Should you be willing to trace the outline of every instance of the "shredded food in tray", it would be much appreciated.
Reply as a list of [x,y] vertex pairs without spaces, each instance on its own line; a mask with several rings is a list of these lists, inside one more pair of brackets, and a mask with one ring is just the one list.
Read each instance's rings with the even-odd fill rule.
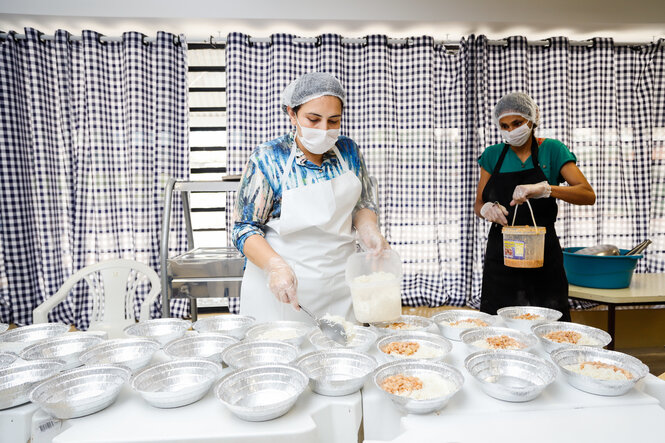
[[410,330],[418,328],[414,325],[409,324],[404,322],[394,322],[385,326],[385,328],[395,330]]
[[561,330],[559,331],[553,331],[546,334],[543,337],[551,341],[559,343],[564,343],[577,344],[582,336],[580,332],[565,330]]
[[404,356],[409,356],[414,354],[420,349],[420,344],[416,342],[392,342],[389,343],[381,349],[383,353],[390,354],[398,354]]
[[422,389],[423,383],[418,377],[414,377],[401,374],[397,374],[386,378],[381,384],[381,388],[387,392],[398,395],[407,394],[414,390]]
[[467,319],[463,319],[449,323],[450,326],[455,327],[467,327],[472,326],[485,327],[489,326],[488,323],[480,319],[474,318],[465,318]]
[[598,361],[586,361],[582,363],[564,366],[568,369],[574,372],[601,380],[629,380],[633,379],[633,375],[628,371],[618,366]]
[[476,347],[491,349],[521,349],[525,347],[525,345],[519,341],[513,338],[506,335],[501,335],[499,336],[490,336],[483,340],[479,340],[473,343]]
[[529,313],[526,313],[512,317],[513,319],[524,320],[536,320],[543,317],[541,315]]

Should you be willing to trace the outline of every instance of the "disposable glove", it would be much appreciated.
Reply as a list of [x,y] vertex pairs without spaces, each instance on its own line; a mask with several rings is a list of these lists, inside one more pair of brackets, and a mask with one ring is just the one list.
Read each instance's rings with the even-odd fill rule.
[[535,184],[519,185],[515,187],[510,205],[512,206],[524,203],[527,199],[534,198],[536,199],[541,198],[548,198],[551,194],[551,187],[546,180]]
[[269,259],[264,271],[268,274],[268,285],[270,290],[280,302],[289,303],[297,310],[299,310],[298,302],[296,293],[298,285],[296,275],[289,265],[285,262],[283,258],[277,256]]
[[508,224],[506,217],[509,213],[506,208],[497,202],[486,202],[482,207],[480,211],[480,215],[485,219],[491,222],[499,224],[505,226]]
[[390,249],[390,247],[388,243],[381,233],[378,227],[375,223],[366,223],[356,227],[358,238],[363,249],[375,255],[380,254],[383,250]]

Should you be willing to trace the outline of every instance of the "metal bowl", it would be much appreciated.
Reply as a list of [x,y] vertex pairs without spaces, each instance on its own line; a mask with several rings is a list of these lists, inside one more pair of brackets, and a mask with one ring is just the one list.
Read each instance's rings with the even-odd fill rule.
[[298,346],[302,344],[308,334],[315,326],[304,322],[296,321],[275,321],[260,324],[253,326],[246,331],[246,339],[253,340],[274,340],[283,341]]
[[215,387],[215,396],[228,407],[231,412],[242,420],[253,421],[265,421],[280,417],[290,410],[307,386],[310,378],[300,369],[290,365],[266,365],[252,368],[241,369],[231,373],[222,378]]
[[32,402],[38,405],[45,411],[56,418],[65,419],[80,417],[98,412],[112,404],[116,399],[123,385],[130,378],[130,372],[127,368],[105,365],[107,366],[94,366],[72,369],[40,383],[31,390],[29,397]]
[[174,318],[160,318],[137,323],[126,327],[123,331],[130,336],[137,336],[151,338],[158,341],[162,347],[168,343],[183,336],[186,330],[190,329],[191,325],[191,321]]
[[[566,322],[554,322],[550,323],[546,323],[534,326],[532,329],[533,334],[538,337],[542,345],[547,352],[551,352],[557,349],[571,347],[579,346],[596,347],[600,348],[608,345],[611,341],[611,336],[606,332],[600,329],[593,327],[576,323]],[[577,345],[566,343],[559,343],[548,339],[543,336],[556,331],[571,331],[580,333],[586,338],[595,341],[597,344]]]
[[449,324],[452,323],[469,319],[477,319],[486,322],[488,326],[492,326],[496,324],[499,318],[483,312],[463,309],[458,309],[456,310],[447,310],[433,316],[431,320],[436,323],[442,335],[447,338],[452,340],[459,341],[461,333],[469,329],[478,327],[475,324],[452,326]]
[[0,324],[0,333],[2,333],[6,331],[9,328],[9,324],[1,323]]
[[467,330],[460,335],[461,340],[465,343],[469,352],[475,352],[488,349],[477,345],[476,342],[495,336],[500,336],[505,335],[516,340],[525,346],[519,349],[522,351],[532,351],[538,343],[538,339],[532,334],[528,334],[524,332],[513,329],[500,327],[481,327]]
[[[402,315],[393,321],[385,322],[379,322],[371,323],[370,326],[377,334],[381,335],[401,333],[409,333],[421,331],[426,331],[434,325],[431,319],[425,317],[413,315]],[[396,327],[395,325],[401,323],[406,324],[400,328]]]
[[60,370],[69,370],[83,364],[79,359],[80,355],[88,349],[104,341],[101,337],[96,336],[81,332],[72,332],[47,339],[31,345],[27,347],[21,352],[20,357],[25,360],[56,359],[64,361],[66,366]]
[[[384,395],[385,395],[401,410],[407,413],[420,414],[426,414],[437,411],[446,406],[449,401],[461,388],[464,382],[464,378],[460,371],[451,366],[444,363],[418,360],[401,360],[384,364],[376,369],[373,379],[374,383]],[[400,395],[390,393],[382,389],[381,385],[386,378],[395,375],[402,375],[419,377],[435,375],[441,377],[446,380],[451,384],[451,389],[437,397],[422,400]]]
[[0,352],[0,369],[2,369],[11,365],[15,362],[18,357],[16,354],[9,352]]
[[308,337],[310,342],[319,350],[338,349],[342,349],[353,350],[361,352],[367,352],[377,338],[377,333],[369,328],[359,326],[355,326],[354,329],[355,335],[350,342],[345,345],[342,345],[325,336],[320,329],[316,329],[311,332]]
[[203,318],[195,322],[193,325],[194,330],[201,333],[220,333],[237,338],[238,340],[242,340],[245,336],[246,331],[255,323],[255,318],[250,316],[237,315],[231,314],[225,314],[216,316]]
[[203,333],[190,336],[186,336],[180,339],[175,340],[168,344],[164,349],[165,354],[175,359],[190,358],[202,358],[217,363],[222,363],[222,355],[224,350],[230,346],[240,341],[237,338],[216,333]]
[[137,373],[132,379],[131,386],[152,406],[160,408],[175,408],[196,402],[206,394],[212,385],[220,376],[222,369],[220,365],[209,360],[192,358],[171,361],[150,366]]
[[69,332],[70,326],[60,323],[40,323],[16,328],[0,334],[0,350],[3,351],[13,352],[18,354],[26,347],[32,344],[45,339],[54,337]]
[[[514,306],[512,307],[505,307],[497,310],[497,313],[508,327],[520,330],[524,332],[530,333],[532,326],[548,322],[555,322],[564,315],[559,311],[545,307],[527,306]],[[533,320],[513,318],[525,314],[530,314],[540,316]]]
[[229,346],[222,354],[223,361],[228,365],[236,369],[252,367],[273,364],[287,364],[296,359],[299,353],[299,349],[294,345],[283,341],[256,340],[242,342]]
[[127,367],[133,372],[143,368],[148,365],[152,358],[154,353],[160,348],[160,344],[156,341],[151,339],[138,338],[115,339],[103,342],[95,346],[84,353],[79,357],[80,361],[86,365],[113,365]]
[[65,362],[56,360],[47,360],[45,361],[34,361],[0,369],[0,410],[23,404],[29,401],[29,394],[30,390],[35,384],[56,374],[65,366]]
[[[412,332],[410,333],[398,333],[384,336],[376,342],[376,348],[383,362],[402,360],[412,360],[439,361],[443,360],[448,353],[450,353],[452,346],[451,342],[445,338],[435,334],[424,332]],[[384,347],[393,342],[417,342],[422,347],[426,346],[438,354],[431,357],[411,355],[412,356],[405,356],[398,354],[388,354],[383,351]]]
[[296,363],[307,375],[310,380],[309,385],[314,392],[328,396],[342,396],[356,392],[363,386],[368,376],[377,366],[376,360],[372,357],[361,352],[342,349],[332,349],[309,353],[299,358]]
[[[608,396],[616,396],[624,394],[634,386],[637,382],[648,374],[649,370],[640,360],[629,355],[618,352],[598,348],[582,347],[570,347],[556,350],[551,353],[552,360],[558,365],[569,384],[578,389],[592,394]],[[629,380],[602,380],[574,372],[567,368],[568,365],[574,365],[588,361],[597,361],[617,366],[631,373],[633,378]]]
[[550,384],[554,381],[558,372],[556,367],[552,363],[530,353],[522,351],[492,350],[487,350],[471,354],[465,359],[464,364],[467,370],[480,384],[482,389],[487,395],[501,400],[513,402],[522,402],[529,401],[535,398]]

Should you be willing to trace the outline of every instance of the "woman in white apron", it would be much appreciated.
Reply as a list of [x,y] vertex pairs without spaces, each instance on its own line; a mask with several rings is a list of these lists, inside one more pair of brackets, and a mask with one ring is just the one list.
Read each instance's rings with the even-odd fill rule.
[[354,227],[360,241],[366,249],[378,252],[389,247],[377,226],[376,206],[372,199],[371,183],[362,157],[356,144],[347,137],[339,136],[341,121],[346,95],[338,80],[328,73],[309,73],[298,78],[287,87],[282,96],[282,108],[288,115],[296,131],[261,145],[252,152],[242,178],[234,213],[233,239],[236,246],[248,259],[243,279],[240,302],[240,314],[254,316],[257,321],[290,320],[308,321],[306,315],[299,310],[299,303],[321,316],[327,313],[353,319],[351,297],[344,278],[346,260],[355,251]]

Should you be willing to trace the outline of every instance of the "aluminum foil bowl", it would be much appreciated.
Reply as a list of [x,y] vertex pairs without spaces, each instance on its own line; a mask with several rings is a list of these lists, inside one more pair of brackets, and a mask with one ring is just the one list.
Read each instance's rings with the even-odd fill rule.
[[493,350],[487,350],[471,354],[464,360],[464,365],[469,373],[479,382],[482,389],[487,395],[500,400],[515,402],[522,402],[529,401],[535,398],[550,384],[554,381],[558,372],[554,364],[530,353],[521,351]]
[[[570,347],[556,350],[551,353],[552,360],[558,365],[569,384],[578,389],[593,394],[607,396],[616,396],[624,394],[634,386],[637,382],[648,374],[649,370],[640,360],[629,355],[618,352],[598,348],[582,347]],[[632,378],[628,380],[603,380],[574,372],[570,369],[568,365],[578,365],[583,362],[590,362],[592,361],[613,365],[630,373]]]
[[542,345],[547,352],[551,352],[557,349],[576,346],[575,344],[565,343],[559,343],[544,337],[550,333],[560,331],[571,331],[581,334],[581,339],[579,346],[585,346],[602,348],[611,342],[611,336],[606,332],[600,329],[593,327],[576,323],[566,322],[553,322],[534,326],[531,332],[538,337]]
[[64,334],[38,342],[27,347],[21,352],[20,357],[25,360],[57,359],[65,362],[65,366],[60,370],[68,370],[79,366],[83,364],[79,359],[80,355],[88,349],[104,341],[101,337],[96,336],[81,332],[73,332]]
[[0,323],[0,333],[2,333],[6,331],[9,327],[9,325],[4,323]]
[[[459,370],[445,363],[417,360],[399,360],[381,365],[375,371],[373,379],[375,385],[401,410],[407,413],[420,414],[426,414],[437,411],[445,407],[449,401],[461,388],[464,382],[464,378]],[[418,399],[407,396],[394,394],[386,391],[381,387],[387,377],[401,375],[416,377],[428,377],[437,376],[443,379],[448,389],[443,390],[433,397],[425,399]]]
[[223,361],[228,365],[236,369],[252,367],[273,364],[287,364],[296,359],[299,354],[299,348],[292,344],[280,341],[270,340],[255,340],[242,342],[229,346],[222,354]]
[[222,363],[222,353],[230,346],[240,341],[237,338],[216,333],[202,333],[181,338],[173,341],[167,345],[164,349],[165,354],[175,359],[190,358],[202,358],[217,363]]
[[29,395],[29,399],[51,415],[60,419],[68,419],[80,417],[100,411],[111,405],[116,399],[123,385],[130,377],[129,369],[115,366],[101,365],[72,369],[62,373],[39,384],[32,389]]
[[426,331],[433,326],[433,322],[429,318],[413,315],[403,315],[392,321],[371,323],[370,326],[377,334],[381,335],[401,333],[408,333],[422,331]]
[[23,364],[0,369],[0,410],[20,405],[29,401],[29,394],[30,390],[35,384],[55,375],[65,366],[65,362],[56,360],[47,360],[43,361],[34,361]]
[[283,341],[298,346],[302,344],[308,334],[315,327],[311,324],[298,321],[275,321],[258,324],[248,329],[246,333],[246,339],[251,340],[274,340]]
[[[460,309],[456,310],[447,310],[433,316],[431,319],[438,327],[443,336],[451,340],[459,341],[461,333],[469,329],[478,327],[477,324],[465,322],[468,320],[477,320],[485,322],[489,326],[494,326],[498,321],[498,317],[479,311]],[[461,322],[458,326],[452,326],[450,323]]]
[[533,334],[527,333],[513,329],[500,327],[482,327],[467,330],[460,335],[461,340],[465,343],[469,352],[474,352],[489,349],[483,346],[478,342],[486,343],[485,340],[491,337],[500,336],[507,336],[519,342],[522,346],[519,350],[524,351],[532,351],[538,343],[538,339]]
[[[559,311],[550,308],[531,306],[514,306],[512,307],[505,307],[497,310],[498,315],[509,328],[517,329],[530,334],[532,326],[548,322],[555,322],[564,315]],[[539,317],[530,320],[528,319],[519,319],[514,317],[524,315],[529,314]]]
[[[385,362],[401,360],[414,360],[437,361],[443,360],[448,353],[450,353],[452,346],[451,342],[445,338],[435,334],[424,332],[413,332],[409,333],[399,333],[383,336],[376,343],[376,349],[382,361]],[[384,352],[384,348],[394,342],[414,342],[420,345],[417,353],[409,356],[402,355],[395,353],[389,354]],[[425,352],[422,356],[417,354]]]
[[203,318],[195,322],[193,325],[194,330],[201,333],[219,333],[237,338],[238,340],[242,340],[245,336],[246,332],[255,322],[255,318],[250,316],[237,315],[231,314],[225,314],[216,316]]
[[15,362],[18,357],[16,354],[9,352],[0,352],[0,369],[2,369],[11,365]]
[[369,328],[359,326],[355,326],[354,329],[355,335],[350,342],[345,345],[340,344],[329,338],[324,335],[321,330],[317,328],[310,333],[308,337],[310,342],[319,350],[338,349],[342,349],[353,350],[361,352],[367,352],[377,339],[377,333]]
[[175,318],[162,318],[158,319],[154,319],[141,322],[128,326],[124,329],[125,334],[129,336],[136,336],[150,338],[158,341],[162,347],[168,343],[183,336],[186,330],[190,329],[191,325],[191,321]]
[[45,339],[54,337],[69,332],[70,326],[60,323],[40,323],[16,328],[0,334],[0,351],[14,352],[18,354],[26,347],[32,344]]
[[296,363],[310,379],[309,385],[313,391],[319,394],[329,396],[342,396],[357,392],[364,384],[368,376],[377,366],[376,360],[372,357],[361,352],[343,349],[332,349],[309,353],[299,358]]
[[222,369],[219,364],[205,359],[181,359],[149,366],[132,377],[131,386],[152,406],[160,408],[174,408],[194,403],[203,397],[221,374]]
[[230,411],[240,419],[248,421],[266,421],[282,416],[291,409],[308,384],[309,378],[302,370],[290,365],[265,365],[257,367],[241,369],[225,376],[218,382],[214,390],[217,398],[228,407]]
[[151,339],[138,338],[115,339],[103,342],[95,346],[84,353],[79,357],[80,361],[86,365],[113,365],[127,367],[134,373],[148,365],[152,358],[154,353],[160,348],[160,344],[156,341]]

